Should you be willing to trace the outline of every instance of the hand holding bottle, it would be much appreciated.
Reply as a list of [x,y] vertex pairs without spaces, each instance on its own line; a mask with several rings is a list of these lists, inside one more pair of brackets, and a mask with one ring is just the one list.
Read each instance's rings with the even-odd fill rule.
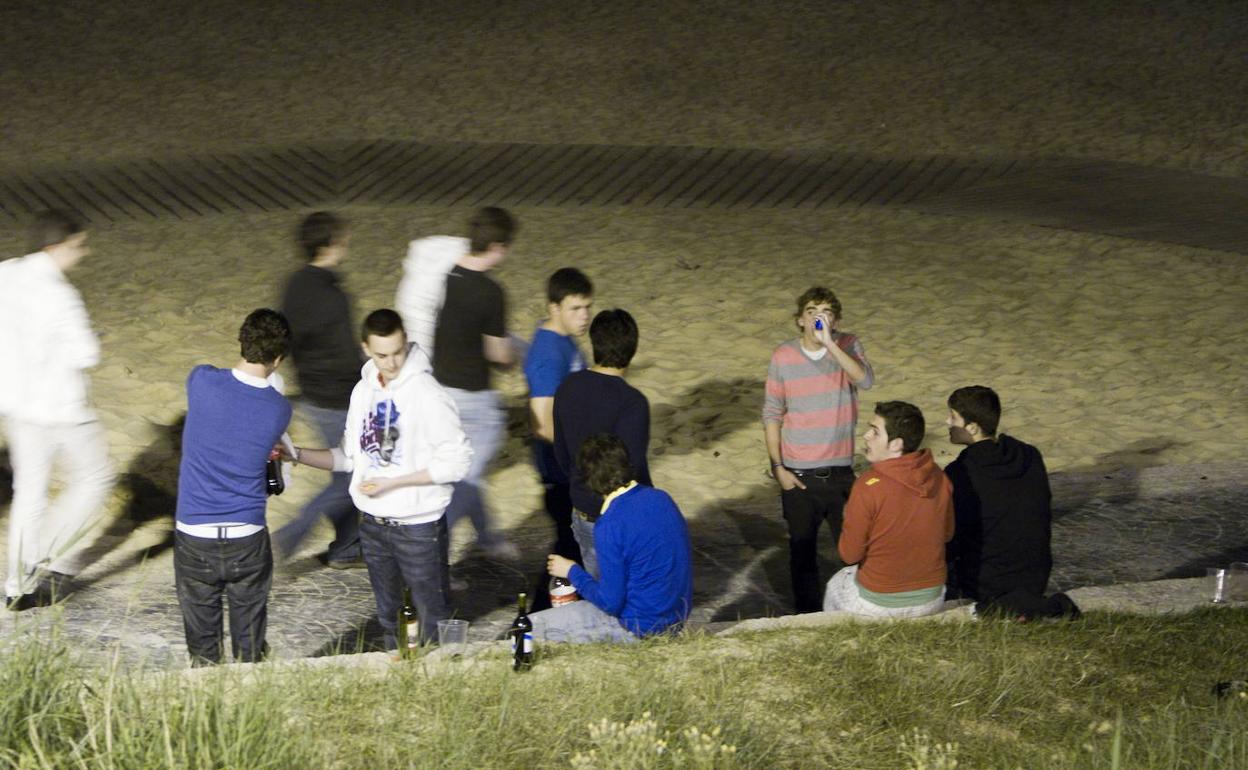
[[562,578],[567,578],[571,568],[576,563],[559,554],[548,554],[547,561],[547,570],[550,575]]

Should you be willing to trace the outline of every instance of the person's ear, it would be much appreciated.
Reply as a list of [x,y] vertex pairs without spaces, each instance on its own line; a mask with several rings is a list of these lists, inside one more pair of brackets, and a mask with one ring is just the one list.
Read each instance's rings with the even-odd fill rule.
[[970,435],[975,436],[979,436],[982,432],[979,425],[975,422],[970,422],[965,424],[965,429]]
[[895,452],[904,453],[904,442],[901,437],[890,439],[887,445],[887,449],[891,452]]

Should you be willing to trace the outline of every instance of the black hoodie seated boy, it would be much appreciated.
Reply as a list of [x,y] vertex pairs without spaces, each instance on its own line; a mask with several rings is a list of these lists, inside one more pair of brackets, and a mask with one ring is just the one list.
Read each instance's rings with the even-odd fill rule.
[[1078,609],[1065,593],[1044,597],[1052,565],[1051,546],[1051,492],[1043,458],[1037,448],[997,431],[1001,409],[998,395],[988,387],[970,386],[956,389],[948,399],[950,441],[967,447],[944,469],[953,485],[955,513],[955,534],[946,551],[949,563],[949,595],[975,599],[977,613],[997,612],[1024,619],[1049,616],[1078,617]]

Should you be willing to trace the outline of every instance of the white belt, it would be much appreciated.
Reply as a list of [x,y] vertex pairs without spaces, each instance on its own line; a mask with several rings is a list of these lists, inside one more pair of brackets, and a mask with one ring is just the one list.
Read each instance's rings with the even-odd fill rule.
[[265,529],[264,525],[224,523],[219,525],[209,524],[190,524],[177,521],[174,527],[179,531],[188,535],[201,538],[222,540],[229,539],[239,539],[253,535]]

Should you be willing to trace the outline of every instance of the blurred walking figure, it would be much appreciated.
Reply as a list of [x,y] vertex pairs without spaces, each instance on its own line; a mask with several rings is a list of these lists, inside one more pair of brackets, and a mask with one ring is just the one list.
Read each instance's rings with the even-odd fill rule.
[[[14,611],[47,604],[70,590],[70,580],[78,570],[75,555],[114,481],[106,436],[90,404],[87,370],[100,363],[100,348],[79,293],[64,275],[90,254],[83,222],[74,213],[47,210],[37,216],[32,232],[32,254],[0,263],[0,411],[3,415],[14,474],[5,587],[7,606]],[[47,498],[54,464],[62,466],[63,489],[54,500]]]
[[[296,233],[300,248],[308,263],[289,277],[283,293],[282,309],[292,328],[290,355],[301,391],[300,410],[316,427],[324,445],[335,445],[343,435],[351,392],[357,382],[364,359],[355,335],[350,299],[341,287],[337,269],[348,254],[348,223],[329,212],[315,212],[304,219]],[[329,484],[274,536],[278,550],[284,557],[293,554],[322,514],[334,525],[335,537],[325,554],[328,566],[340,569],[364,566],[359,543],[358,515],[349,493],[350,473],[333,473]]]
[[458,481],[446,515],[449,529],[466,515],[477,531],[477,544],[495,558],[516,558],[518,551],[495,531],[483,499],[482,484],[487,468],[505,439],[506,417],[499,394],[491,386],[491,366],[511,367],[520,357],[506,331],[506,301],[504,291],[487,273],[502,263],[507,256],[518,227],[513,217],[502,208],[489,207],[478,210],[469,221],[467,238],[432,237],[413,242],[396,299],[397,309],[417,344],[411,355],[419,355],[429,334],[429,318],[437,318],[433,331],[432,368],[434,377],[447,390],[457,407],[460,423],[472,447],[473,459],[468,474]]

